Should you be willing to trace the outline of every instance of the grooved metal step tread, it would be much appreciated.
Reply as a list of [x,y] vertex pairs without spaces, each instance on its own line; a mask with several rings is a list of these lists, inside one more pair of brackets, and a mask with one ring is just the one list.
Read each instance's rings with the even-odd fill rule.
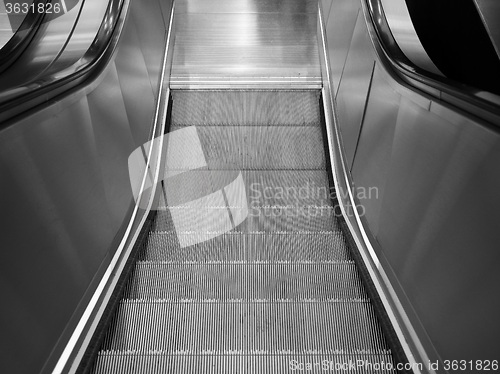
[[[378,370],[371,370],[375,365],[394,364],[390,352],[383,352],[375,354],[369,353],[347,353],[323,354],[298,352],[292,351],[242,355],[233,353],[221,354],[206,353],[202,354],[187,352],[166,353],[160,352],[137,353],[129,352],[101,351],[96,359],[95,373],[110,373],[111,368],[113,373],[135,374],[140,373],[193,373],[226,374],[242,373],[277,374],[296,372],[312,373],[339,372],[358,374],[365,374],[382,373],[389,374],[396,373],[394,369]],[[347,369],[334,371],[336,367]],[[311,364],[310,369],[306,370],[307,364]]]
[[269,263],[205,264],[170,264],[162,262],[147,262],[141,261],[136,264],[133,276],[127,284],[124,292],[123,299],[146,299],[181,300],[189,299],[202,300],[206,299],[223,301],[230,300],[317,300],[356,299],[367,298],[356,269],[354,263],[287,263],[283,264]]
[[[288,76],[280,76],[278,71],[276,75],[268,76],[264,76],[262,71],[257,71],[253,74],[237,77],[227,72],[224,74],[219,74],[221,69],[215,69],[219,71],[212,71],[215,75],[208,72],[201,74],[189,74],[181,73],[170,76],[170,86],[171,90],[181,90],[212,89],[217,90],[226,89],[249,90],[260,89],[258,90],[270,89],[274,90],[278,89],[289,90],[319,90],[323,87],[321,75],[302,76],[300,75],[294,77]],[[266,69],[268,73],[272,73],[272,69]]]
[[[197,131],[209,169],[214,170],[271,169],[269,170],[325,169],[325,155],[321,131],[320,127],[304,126],[275,126],[271,127],[257,126],[199,126]],[[184,127],[172,126],[171,133]]]
[[366,301],[315,301],[299,302],[292,300],[285,302],[190,302],[173,302],[157,300],[142,301],[126,300],[120,302],[119,310],[112,321],[110,327],[114,338],[104,341],[101,349],[141,352],[161,351],[166,352],[207,352],[220,353],[233,351],[245,353],[298,351],[325,354],[340,352],[364,352],[377,353],[386,352],[388,348],[380,329],[374,322],[375,317],[372,305]]
[[244,185],[247,202],[249,207],[260,206],[332,206],[332,201],[336,196],[335,189],[329,187],[328,177],[325,170],[212,170],[196,169],[170,177],[163,181],[165,195],[167,203],[163,199],[159,205],[160,209],[169,206],[178,206],[203,197],[220,190],[232,183],[240,175]]
[[234,232],[229,232],[214,238],[186,248],[181,248],[179,244],[178,235],[195,235],[190,233],[160,232],[150,232],[146,244],[147,250],[139,254],[139,260],[175,262],[179,263],[194,262],[233,262],[237,261],[252,262],[260,261],[269,262],[324,262],[353,261],[342,231],[339,226],[336,231],[316,232],[275,232],[271,233],[263,232],[252,232],[248,233]]
[[282,90],[276,91],[256,91],[240,90],[236,91],[218,90],[173,90],[172,95],[173,100],[172,113],[172,124],[176,126],[204,126],[208,125],[229,126],[274,126],[278,125],[293,126],[319,126],[321,119],[319,107],[320,94],[318,90],[296,91],[286,91]]
[[[215,206],[171,207],[165,210],[158,210],[156,219],[153,226],[152,231],[177,231],[176,222],[182,223],[181,227],[190,226],[189,232],[201,237],[207,232],[226,232],[224,222],[228,220],[228,208],[232,213],[237,212],[242,215],[246,214],[246,217],[242,223],[235,227],[235,230],[243,233],[259,231],[268,232],[284,231],[289,232],[314,231],[327,231],[336,226],[336,217],[341,214],[339,208],[328,206],[295,206],[253,206],[248,207],[222,206]],[[212,220],[207,223],[200,222],[200,216]],[[176,216],[177,222],[172,219],[173,212]],[[215,227],[211,231],[209,227]],[[190,221],[194,224],[189,225]],[[181,228],[182,231],[187,231]]]

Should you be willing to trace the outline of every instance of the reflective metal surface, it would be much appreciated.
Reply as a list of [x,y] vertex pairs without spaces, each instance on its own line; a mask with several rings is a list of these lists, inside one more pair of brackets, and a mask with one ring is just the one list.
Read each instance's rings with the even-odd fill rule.
[[79,19],[72,31],[71,35],[63,49],[56,59],[42,74],[53,74],[61,71],[61,70],[70,66],[79,60],[91,46],[102,23],[107,9],[109,5],[107,1],[85,1],[85,6],[83,6],[79,15]]
[[[127,0],[111,0],[105,4],[97,1],[76,2],[76,6],[68,8],[68,12],[58,16],[48,21],[43,21],[40,26],[32,28],[35,33],[29,45],[22,52],[14,65],[2,72],[0,92],[0,120],[4,122],[17,115],[21,115],[35,106],[44,104],[51,99],[73,88],[91,75],[92,71],[97,72],[96,67],[103,68],[112,55],[117,39],[117,35],[122,28],[124,20],[121,16],[123,7]],[[40,48],[53,39],[58,41],[58,47],[48,51],[44,50],[45,56],[40,54]],[[47,27],[45,25],[59,25]]]
[[322,12],[325,23],[325,25],[328,21],[328,18],[330,14],[330,11],[332,3],[333,0],[321,0]]
[[338,119],[335,113],[335,101],[333,95],[333,78],[330,72],[330,68],[326,28],[323,20],[321,8],[318,26],[318,33],[320,53],[320,62],[324,85],[322,91],[328,152],[331,168],[331,177],[334,182],[340,208],[345,221],[345,228],[353,238],[353,252],[356,256],[358,265],[365,275],[365,280],[371,279],[371,291],[377,295],[375,299],[379,315],[383,315],[386,322],[386,334],[397,348],[398,361],[408,363],[411,368],[407,372],[420,373],[433,372],[423,368],[420,363],[429,362],[427,354],[413,326],[413,322],[409,318],[402,305],[400,298],[387,275],[387,270],[391,270],[386,263],[381,261],[372,244],[372,240],[367,235],[367,225],[363,224],[360,218],[363,206],[358,205],[357,195],[346,158]]
[[299,1],[295,0],[279,1],[257,0],[247,0],[243,1],[227,0],[178,0],[176,3],[176,14],[185,13],[277,13],[303,13],[316,14],[318,0],[305,0]]
[[406,56],[416,65],[423,69],[435,74],[443,76],[443,75],[435,65],[430,58],[422,45],[414,27],[407,7],[405,1],[391,0],[381,0],[384,12],[394,37],[399,46]]
[[304,16],[316,12],[317,1],[297,1],[275,2],[256,1],[238,2],[223,0],[209,2],[187,0],[180,1],[176,14],[176,36],[171,81],[172,88],[192,87],[198,85],[251,85],[274,84],[289,86],[304,84],[319,87],[320,77],[316,32],[316,16]]
[[[1,74],[1,94],[6,95],[3,91],[9,88],[17,88],[34,79],[54,62],[58,56],[64,49],[67,42],[71,35],[71,31],[78,19],[78,15],[84,3],[83,0],[80,4],[67,13],[57,18],[50,22],[42,23],[30,45],[30,48],[25,51],[16,62],[16,65]],[[21,65],[25,68],[20,70]]]
[[480,118],[496,126],[500,126],[500,99],[497,95],[479,90],[448,78],[428,75],[426,71],[413,64],[400,49],[395,40],[382,8],[381,0],[363,0],[362,4],[368,28],[371,34],[378,36],[373,39],[374,51],[382,63],[386,65],[388,74],[392,75],[392,79],[413,90],[414,88],[430,94],[436,100],[441,100],[453,106],[462,108],[472,115]]
[[476,6],[493,45],[497,54],[500,58],[500,3],[494,0],[473,0]]
[[10,25],[4,2],[0,0],[0,49],[7,43],[14,34],[14,33]]
[[348,165],[351,169],[355,154],[364,114],[374,66],[375,62],[369,48],[371,42],[364,26],[364,19],[361,13],[359,13],[347,58],[340,83],[337,96],[337,115],[339,120],[342,137]]
[[112,257],[120,246],[129,224],[134,204],[128,174],[127,156],[150,136],[156,109],[154,92],[158,90],[163,55],[155,61],[144,56],[144,51],[151,49],[165,50],[165,27],[154,30],[160,38],[140,38],[153,26],[166,24],[157,0],[149,0],[140,2],[142,13],[139,18],[147,17],[150,23],[134,22],[133,6],[118,46],[116,61],[111,63],[98,79],[78,89],[71,95],[50,104],[41,111],[33,112],[6,128],[0,129],[0,204],[3,213],[0,227],[2,240],[0,282],[0,288],[4,296],[0,313],[0,373],[19,373],[51,372],[72,334]]
[[[500,202],[497,192],[500,187],[500,177],[497,166],[500,155],[500,134],[446,110],[441,110],[438,115],[424,110],[406,97],[401,101],[393,139],[387,139],[392,145],[389,171],[379,219],[379,230],[377,238],[401,283],[412,299],[412,304],[441,356],[467,360],[490,357],[499,351],[497,337],[500,332],[500,325],[495,317],[500,313],[500,303],[497,298],[477,297],[497,292],[500,276],[496,268],[500,263],[497,238]],[[461,326],[458,336],[456,327]]]
[[359,143],[355,161],[352,167],[352,174],[357,186],[368,186],[376,188],[377,196],[371,199],[366,199],[362,202],[366,210],[366,218],[370,225],[370,230],[375,237],[378,233],[380,211],[387,183],[387,176],[391,164],[392,142],[401,99],[401,95],[385,82],[379,67],[376,66],[372,80],[373,87],[370,91],[362,131],[357,139]]
[[[170,11],[172,0],[162,1],[133,1],[131,4],[132,9],[131,14],[137,33],[138,43],[140,47],[150,80],[150,84],[153,88],[153,94],[155,98],[158,93],[157,88],[158,88],[157,81],[158,77],[161,73],[161,66],[157,62],[163,58],[164,49],[157,47],[165,42],[165,33],[164,29],[169,27],[168,23],[165,25],[160,17],[155,17],[151,18],[150,14],[161,13],[162,11],[160,4],[169,9],[164,18],[168,22],[170,15]],[[130,61],[119,61],[118,64],[127,64],[130,68],[129,73],[133,75],[134,63]],[[139,54],[139,51],[134,52]]]
[[0,37],[3,41],[0,41],[0,72],[2,72],[15,62],[29,44],[36,33],[38,26],[43,20],[43,13],[30,13],[24,16],[24,19],[15,32],[15,27],[10,20],[3,2],[0,5],[0,28],[3,28],[0,32]]
[[[416,90],[391,69],[392,63],[378,47],[377,37],[368,13],[367,28],[374,45],[366,44],[367,54],[372,54],[376,60],[376,66],[368,94],[368,100],[352,168],[353,192],[364,213],[358,221],[365,230],[360,237],[375,254],[378,268],[384,271],[391,284],[416,338],[424,352],[434,361],[443,358],[474,360],[494,356],[498,346],[500,303],[493,296],[500,281],[499,273],[494,269],[500,265],[497,235],[499,222],[500,201],[496,192],[500,189],[500,176],[497,163],[500,158],[500,133],[494,125],[499,123],[494,116],[489,124],[464,112],[474,113],[474,101],[468,101],[468,106],[460,103],[459,97],[466,101],[467,92],[443,93],[440,89],[435,97]],[[337,103],[349,102],[354,110],[363,111],[364,101],[353,95],[346,95],[339,89]],[[346,116],[341,128],[355,128],[359,125]],[[377,193],[370,196],[356,195],[360,188],[365,191],[370,188],[376,188]],[[453,98],[464,110],[447,104]],[[347,172],[340,176],[349,184],[350,176]],[[333,2],[329,22],[337,7]],[[425,88],[427,80],[421,79],[419,87]],[[350,66],[342,66],[345,75]],[[432,95],[436,85],[427,90]],[[346,21],[345,28],[353,27]]]
[[342,74],[351,42],[359,10],[359,5],[356,1],[346,0],[335,1],[335,6],[331,6],[330,14],[326,26],[328,48],[334,95],[336,95],[338,91]]

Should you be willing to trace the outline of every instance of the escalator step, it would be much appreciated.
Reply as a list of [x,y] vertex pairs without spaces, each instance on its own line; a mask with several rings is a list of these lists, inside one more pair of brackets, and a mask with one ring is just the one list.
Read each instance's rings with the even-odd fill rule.
[[[199,126],[197,131],[209,169],[214,170],[240,170],[244,169],[259,170],[280,170],[325,169],[325,155],[320,127],[296,126]],[[171,133],[183,127],[172,126]]]
[[173,263],[202,263],[261,262],[288,263],[343,262],[352,261],[343,233],[339,231],[294,233],[286,232],[253,232],[247,233],[229,232],[217,237],[186,248],[180,247],[177,235],[193,235],[191,234],[177,234],[173,232],[150,232],[147,241],[147,251],[142,252],[139,256],[140,261],[161,261]]
[[201,126],[212,125],[225,126],[229,125],[248,126],[274,126],[278,125],[295,126],[320,126],[320,114],[318,105],[319,99],[319,91],[211,91],[199,90],[195,91],[183,90],[174,90],[173,98],[172,124],[176,126]]
[[[248,207],[248,214],[245,220],[234,229],[240,232],[278,232],[330,231],[335,224],[337,208],[326,206],[255,206]],[[158,210],[156,220],[153,226],[153,230],[163,232],[169,231],[178,232],[186,232],[192,235],[202,236],[208,232],[215,232],[222,234],[227,231],[224,223],[229,219],[227,206],[215,206],[201,207],[195,205],[191,207],[172,207],[166,210]],[[230,207],[232,213],[240,211],[242,215],[247,209],[240,207]],[[172,218],[173,213],[176,217],[176,222]],[[186,226],[190,230],[185,230]]]
[[121,300],[118,312],[111,321],[110,328],[114,335],[109,339],[105,339],[101,349],[108,350],[142,353],[160,352],[169,353],[180,352],[194,354],[209,352],[216,354],[227,354],[233,352],[240,352],[244,354],[264,353],[277,355],[283,352],[312,352],[320,354],[351,353],[365,353],[378,354],[387,352],[388,348],[383,338],[381,330],[373,322],[375,317],[373,307],[368,300],[348,301],[341,300],[328,302],[314,300],[302,302],[294,300],[253,302],[200,300],[188,300],[175,302],[160,300]]
[[[319,373],[332,372],[346,372],[354,374],[365,374],[382,373],[391,374],[397,371],[389,369],[383,370],[369,370],[383,363],[387,366],[393,362],[390,353],[359,353],[347,355],[342,353],[325,355],[313,353],[294,353],[285,352],[279,355],[258,354],[248,355],[231,354],[223,355],[217,355],[210,353],[198,354],[194,355],[180,352],[171,354],[155,353],[140,354],[131,352],[101,351],[97,358],[94,373],[118,374],[153,373],[196,373],[219,374],[249,373],[270,374],[277,374],[295,372]],[[346,370],[330,370],[336,367],[341,368],[346,368]],[[348,364],[352,364],[351,369]]]
[[129,281],[124,292],[123,299],[160,299],[170,301],[191,300],[217,300],[221,301],[240,300],[250,301],[255,300],[293,300],[300,301],[313,300],[326,301],[342,299],[358,299],[367,298],[354,263],[308,263],[302,264],[290,263],[277,265],[272,263],[200,264],[174,264],[159,262],[140,262],[136,263],[134,275]]
[[[167,200],[170,205],[179,205],[207,195],[225,187],[235,180],[240,174],[244,185],[246,198],[249,206],[300,206],[304,205],[327,206],[332,206],[332,200],[336,197],[335,190],[329,187],[328,177],[325,170],[209,170],[200,168],[178,174],[163,181]],[[162,203],[159,208],[164,208],[167,204]]]

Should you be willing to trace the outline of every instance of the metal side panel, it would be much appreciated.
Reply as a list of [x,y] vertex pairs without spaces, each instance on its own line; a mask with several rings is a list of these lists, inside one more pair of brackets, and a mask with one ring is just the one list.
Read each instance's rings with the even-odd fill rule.
[[123,37],[130,42],[129,47],[119,48],[114,64],[116,65],[118,84],[115,89],[122,91],[115,94],[122,96],[125,104],[126,116],[129,121],[135,147],[139,147],[148,141],[148,131],[153,120],[155,105],[156,101],[154,93],[155,89],[149,76],[144,56],[139,48],[132,47],[140,45],[136,26],[134,22],[128,22],[123,31]]
[[[394,287],[389,279],[390,268],[377,251],[379,249],[369,232],[369,227],[363,221],[364,209],[352,209],[359,204],[359,191],[356,187],[356,182],[352,177],[346,160],[340,127],[335,114],[335,102],[333,95],[332,78],[330,74],[326,35],[326,30],[321,17],[318,29],[320,39],[321,61],[324,82],[323,95],[327,136],[330,160],[335,187],[339,190],[338,200],[348,227],[358,248],[359,260],[364,265],[367,276],[372,280],[373,290],[378,296],[378,307],[386,317],[389,333],[398,349],[399,359],[409,364],[411,368],[407,368],[408,371],[418,373],[427,371],[419,366],[428,361],[427,355],[424,349],[400,300],[401,294],[397,294]],[[370,189],[361,191],[362,199],[370,198]],[[370,53],[373,47],[369,45]],[[346,20],[344,26],[349,25]]]
[[164,54],[164,48],[159,47],[165,45],[166,41],[166,27],[161,17],[151,17],[151,14],[161,14],[162,12],[157,0],[141,0],[140,2],[134,1],[131,2],[131,22],[135,23],[136,27],[137,36],[140,43],[138,45],[142,53],[149,74],[151,86],[155,97],[158,95],[159,79],[161,72],[161,66],[157,61],[161,61]]
[[[126,215],[132,202],[131,190],[123,187],[130,185],[130,178],[127,168],[118,168],[117,164],[122,160],[127,160],[136,143],[132,133],[131,126],[127,117],[127,111],[120,88],[116,66],[113,64],[108,71],[98,90],[94,90],[87,98],[93,131],[99,156],[102,182],[104,186],[108,210],[113,222],[117,222]],[[103,122],[107,126],[102,126]]]
[[172,7],[173,0],[158,0],[163,16],[165,29],[168,30],[170,21],[170,15]]
[[[2,74],[2,88],[15,87],[21,83],[25,83],[36,77],[50,65],[64,49],[71,31],[77,21],[77,17],[84,2],[82,2],[80,6],[76,6],[65,14],[56,18],[50,22],[41,23],[39,30],[31,42],[31,47],[23,53],[13,66],[12,66]],[[17,69],[20,65],[25,67],[21,73]]]
[[379,229],[379,217],[384,198],[388,174],[391,168],[392,152],[392,146],[398,115],[401,96],[384,80],[379,68],[375,67],[373,78],[361,132],[359,136],[359,141],[352,169],[352,175],[361,198],[360,202],[373,235],[377,236]]
[[348,166],[352,168],[360,131],[368,98],[373,71],[375,63],[370,48],[371,44],[364,20],[362,12],[359,12],[351,44],[337,94],[336,100],[337,106],[337,114],[339,122]]
[[[110,63],[95,80],[51,101],[42,109],[37,108],[5,126],[0,131],[1,225],[2,247],[0,258],[2,264],[0,286],[5,301],[0,312],[0,373],[18,373],[49,372],[55,368],[72,364],[70,351],[81,337],[91,299],[99,292],[100,282],[115,254],[121,254],[135,239],[135,231],[145,217],[139,208],[135,211],[127,161],[131,152],[151,135],[156,108],[151,81],[158,85],[159,75],[150,81],[145,58],[127,78],[127,71]],[[132,49],[141,53],[141,42],[126,32],[120,36],[116,54],[125,58]],[[70,12],[43,26],[41,32],[60,31],[67,37],[68,33],[52,25],[59,22],[67,23],[72,12],[79,9],[73,8]],[[57,54],[63,42],[55,37],[53,47],[43,51]],[[157,18],[162,24],[162,13],[148,8],[150,14],[146,18]],[[145,86],[149,91],[149,96],[141,95],[142,101],[133,98],[133,91],[137,96]],[[164,51],[164,29],[157,49]],[[43,63],[50,63],[43,54],[38,56]],[[156,64],[161,67],[164,56],[160,55]],[[150,43],[158,42],[159,38],[150,38]],[[133,113],[133,124],[128,118],[129,113]],[[159,133],[163,133],[160,118]],[[123,91],[129,92],[125,101]]]
[[60,54],[57,58],[44,73],[44,75],[56,74],[81,59],[91,46],[95,40],[97,32],[102,25],[109,2],[95,1],[87,1],[83,2],[83,6],[77,22],[66,44]]
[[327,25],[328,23],[328,19],[329,17],[332,4],[333,1],[331,0],[321,0],[323,13],[324,15],[324,20]]
[[[499,200],[498,196],[499,182],[498,164],[500,145],[499,133],[486,123],[465,113],[460,108],[434,101],[423,92],[431,92],[419,85],[422,91],[410,89],[388,74],[378,60],[352,171],[352,179],[343,167],[342,152],[333,145],[331,151],[338,184],[343,186],[353,184],[352,194],[357,195],[359,188],[378,187],[378,194],[357,199],[365,209],[364,217],[347,218],[361,248],[367,248],[362,254],[372,269],[373,278],[380,281],[383,299],[397,328],[409,359],[423,362],[441,360],[482,360],[498,356],[499,344],[495,339],[500,327],[496,317],[500,312],[498,298],[488,296],[496,293],[495,288],[500,282],[496,268],[500,263],[498,244]],[[329,136],[336,142],[337,131],[334,122]],[[346,28],[350,26],[347,20],[341,24]],[[367,48],[373,54],[373,47],[367,44]],[[341,122],[339,126],[351,126]]]
[[[127,272],[130,257],[135,251],[137,239],[141,244],[144,233],[143,223],[148,220],[148,213],[154,198],[153,190],[146,188],[141,195],[141,200],[134,203],[135,199],[131,198],[130,210],[130,216],[122,219],[123,232],[117,232],[117,243],[108,252],[108,261],[103,263],[100,270],[88,291],[90,302],[86,304],[79,310],[84,315],[77,315],[78,323],[75,329],[71,331],[71,336],[58,360],[55,371],[75,373],[84,369],[91,359],[94,347],[94,334],[99,334],[99,326],[101,319],[106,316],[109,301],[113,299],[114,292],[120,288],[119,281],[122,272]],[[169,23],[167,46],[157,46],[164,51],[158,63],[162,67],[158,78],[160,95],[152,109],[151,116],[147,116],[142,120],[151,126],[138,123],[146,131],[143,136],[150,140],[144,147],[145,152],[141,152],[134,142],[143,137],[134,137],[139,130],[129,132],[129,136],[125,135],[126,130],[118,130],[116,127],[123,126],[121,122],[116,123],[115,130],[122,132],[124,137],[128,137],[131,145],[129,152],[123,153],[123,147],[110,147],[114,154],[115,167],[119,172],[113,171],[109,174],[116,175],[114,188],[122,188],[132,194],[131,179],[123,177],[130,172],[129,156],[134,152],[138,151],[142,162],[137,171],[135,177],[138,183],[142,181],[147,184],[148,177],[152,177],[156,183],[160,168],[158,163],[162,153],[161,142],[156,142],[165,132],[165,125],[167,120],[170,91],[168,87],[168,73],[170,69],[172,45],[171,41],[172,31]],[[125,38],[126,33],[120,47],[124,49],[141,49],[134,39]],[[113,73],[115,77],[114,82],[103,95],[110,94],[114,96],[113,90],[118,86],[117,73]],[[119,79],[123,86],[129,88],[133,85],[123,83],[130,79],[134,81],[136,76],[127,77],[124,73]],[[129,110],[125,108],[127,102],[123,101],[118,117],[126,118]],[[161,19],[163,15],[159,12],[153,12],[148,16]],[[102,110],[97,118],[106,118],[106,113]],[[114,97],[116,108],[120,107],[119,99]],[[105,161],[109,161],[112,157],[109,153],[105,155],[110,157]],[[106,85],[102,85],[98,88],[106,89]],[[129,123],[131,127],[137,123]],[[144,104],[138,101],[137,105]],[[114,140],[120,139],[116,136]]]
[[[107,211],[108,202],[105,197],[99,156],[87,102],[83,99],[56,113],[33,123],[29,119],[0,133],[0,166],[2,178],[1,208],[2,212],[2,250],[0,256],[2,267],[0,287],[5,299],[2,304],[0,323],[2,332],[0,356],[0,371],[26,373],[39,371],[64,329],[81,297],[102,260],[117,230]],[[30,360],[26,359],[25,349],[30,349]]]
[[330,13],[326,27],[330,65],[334,93],[331,95],[335,96],[338,91],[340,82],[346,61],[355,27],[360,7],[358,1],[344,0],[339,1],[334,1],[331,6]]
[[378,238],[391,264],[442,359],[461,359],[466,360],[487,359],[497,354],[499,327],[496,316],[500,313],[500,301],[487,295],[495,292],[500,280],[499,273],[495,270],[500,262],[498,247],[499,196],[500,181],[497,162],[500,156],[500,137],[498,133],[463,118],[459,121],[450,116],[446,119],[423,109],[405,98],[401,102],[392,149],[391,164],[380,217]]

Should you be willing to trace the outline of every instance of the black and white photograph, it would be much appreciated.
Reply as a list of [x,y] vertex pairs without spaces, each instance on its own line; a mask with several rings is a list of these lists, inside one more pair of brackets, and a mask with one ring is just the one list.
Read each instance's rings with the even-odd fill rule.
[[473,374],[500,373],[500,0],[0,0],[0,374]]

